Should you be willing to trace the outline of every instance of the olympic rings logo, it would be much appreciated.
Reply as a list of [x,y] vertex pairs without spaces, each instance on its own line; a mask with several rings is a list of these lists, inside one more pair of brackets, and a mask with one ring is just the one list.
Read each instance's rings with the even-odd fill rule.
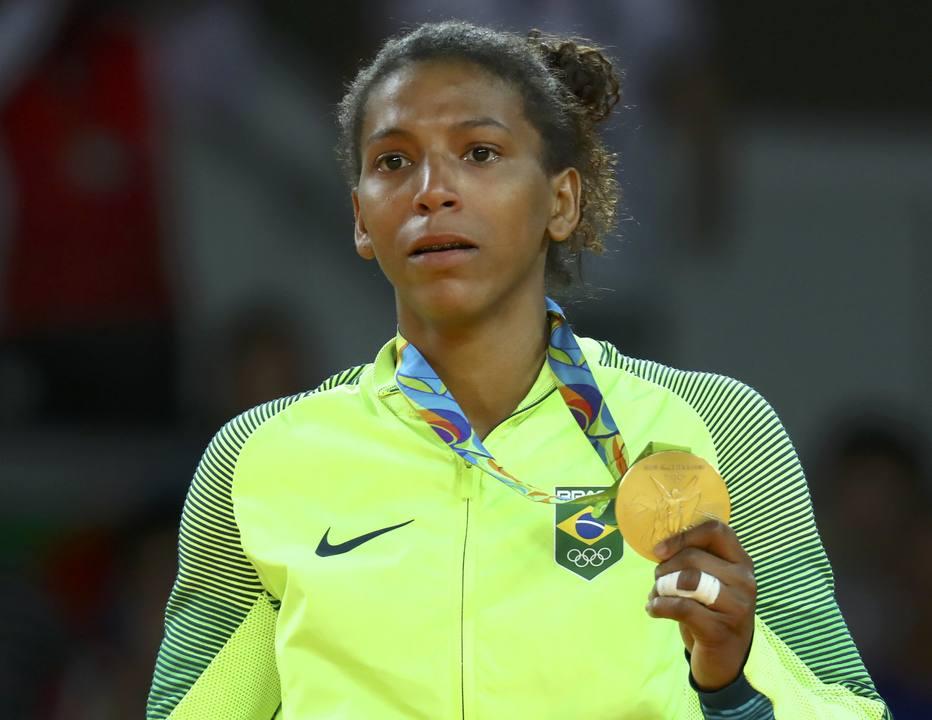
[[597,551],[590,547],[581,551],[575,548],[568,551],[566,555],[567,560],[580,568],[588,566],[599,567],[612,557],[612,549],[604,547]]

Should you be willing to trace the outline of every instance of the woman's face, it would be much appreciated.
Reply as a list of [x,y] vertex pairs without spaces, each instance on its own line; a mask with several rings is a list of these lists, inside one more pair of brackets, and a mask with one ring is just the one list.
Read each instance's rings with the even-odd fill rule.
[[375,258],[395,289],[400,321],[412,314],[426,321],[455,323],[484,316],[519,296],[542,298],[548,236],[557,241],[567,238],[578,221],[579,175],[571,168],[549,178],[541,164],[541,136],[524,116],[522,96],[509,84],[467,62],[437,61],[413,63],[389,75],[374,88],[368,99],[360,135],[361,173],[353,198],[356,221],[356,251],[366,259]]

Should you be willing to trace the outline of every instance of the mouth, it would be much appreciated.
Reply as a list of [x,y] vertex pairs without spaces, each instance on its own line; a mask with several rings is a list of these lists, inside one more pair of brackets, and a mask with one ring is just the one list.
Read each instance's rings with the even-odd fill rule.
[[442,243],[444,244],[433,245],[418,249],[413,252],[411,256],[417,256],[432,253],[445,252],[453,250],[465,250],[474,249],[474,246],[463,243]]
[[462,238],[454,236],[426,236],[419,239],[410,254],[411,258],[423,255],[456,251],[471,250],[477,250],[476,246],[472,243]]

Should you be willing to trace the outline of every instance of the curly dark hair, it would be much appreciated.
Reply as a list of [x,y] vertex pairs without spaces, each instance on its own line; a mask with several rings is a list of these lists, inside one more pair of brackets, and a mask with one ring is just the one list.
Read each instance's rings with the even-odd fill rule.
[[360,134],[368,97],[375,86],[387,76],[410,63],[432,60],[465,60],[512,84],[522,94],[525,115],[541,135],[543,151],[542,166],[549,175],[574,166],[581,175],[581,214],[578,226],[565,243],[550,243],[547,259],[547,284],[554,289],[566,289],[580,278],[582,250],[602,253],[605,239],[614,227],[620,191],[615,175],[615,155],[607,150],[595,127],[609,116],[621,97],[619,75],[601,49],[579,38],[562,39],[533,30],[526,37],[460,21],[449,21],[425,24],[385,42],[372,62],[360,70],[340,103],[338,115],[342,133],[337,151],[351,187],[355,186],[361,173]]

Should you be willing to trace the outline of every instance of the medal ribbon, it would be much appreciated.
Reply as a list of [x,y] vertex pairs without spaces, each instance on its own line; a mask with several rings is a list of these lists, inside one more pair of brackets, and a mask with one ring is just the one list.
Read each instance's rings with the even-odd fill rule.
[[532,501],[551,504],[573,503],[594,505],[593,516],[602,514],[609,502],[617,493],[617,488],[628,467],[624,442],[561,308],[551,298],[545,298],[550,329],[547,360],[560,394],[578,425],[606,466],[615,482],[605,491],[572,500],[564,500],[520,480],[506,471],[486,449],[453,396],[417,348],[406,341],[400,334],[396,336],[396,384],[423,420],[427,422],[443,443],[464,459]]

